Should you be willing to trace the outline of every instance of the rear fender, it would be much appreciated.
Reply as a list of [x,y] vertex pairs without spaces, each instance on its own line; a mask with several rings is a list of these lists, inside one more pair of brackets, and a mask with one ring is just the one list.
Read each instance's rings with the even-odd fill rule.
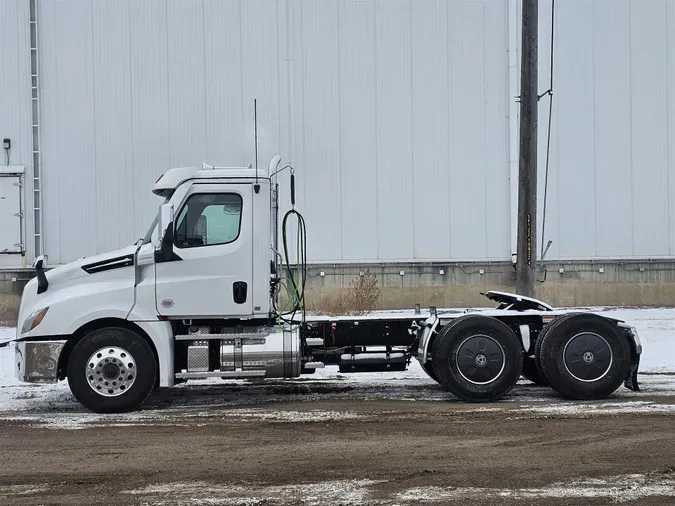
[[438,315],[432,315],[425,320],[422,326],[422,330],[417,352],[417,358],[420,364],[423,365],[427,362],[428,351],[432,336],[435,334],[440,322]]

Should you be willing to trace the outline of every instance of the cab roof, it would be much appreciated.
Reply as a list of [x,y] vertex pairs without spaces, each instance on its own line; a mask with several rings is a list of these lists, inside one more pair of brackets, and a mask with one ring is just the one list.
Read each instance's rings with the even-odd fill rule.
[[270,180],[265,170],[257,170],[252,167],[215,167],[204,164],[201,168],[197,167],[185,167],[173,168],[162,174],[155,183],[152,192],[157,195],[163,196],[170,192],[174,191],[177,187],[185,181],[191,179],[248,179],[255,180],[257,175],[257,180]]

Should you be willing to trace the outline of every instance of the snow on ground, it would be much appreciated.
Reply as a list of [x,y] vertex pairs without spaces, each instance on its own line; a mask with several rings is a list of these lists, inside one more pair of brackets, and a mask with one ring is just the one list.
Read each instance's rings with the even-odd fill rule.
[[597,310],[598,314],[622,320],[636,327],[638,334],[643,346],[643,352],[641,358],[640,371],[652,373],[675,372],[675,308],[652,308],[648,309],[613,309]]
[[188,482],[154,485],[122,492],[122,494],[143,497],[147,505],[147,499],[156,499],[151,504],[161,504],[166,497],[180,504],[210,504],[233,505],[264,504],[271,500],[276,504],[302,504],[306,506],[330,504],[360,505],[369,502],[371,493],[369,487],[386,481],[362,479],[360,480],[338,480],[298,485],[268,486],[249,484],[245,486],[235,485],[210,484],[206,482]]
[[[228,484],[194,481],[158,483],[138,488],[121,491],[121,495],[141,499],[143,504],[152,505],[176,504],[185,506],[206,504],[237,505],[266,504],[270,502],[281,505],[302,504],[306,506],[317,506],[329,503],[349,504],[355,506],[367,504],[396,505],[464,503],[488,499],[528,500],[537,503],[551,499],[598,499],[613,503],[622,503],[654,497],[675,497],[675,478],[672,473],[631,474],[579,479],[552,483],[544,486],[528,488],[455,487],[426,486],[404,489],[392,488],[387,480],[358,479],[354,480],[338,480],[288,485],[264,485],[256,483]],[[50,490],[51,484],[0,486],[0,495],[4,497],[28,496]]]
[[531,500],[577,498],[582,499],[606,499],[616,503],[620,503],[637,500],[649,497],[675,497],[675,480],[670,473],[655,473],[651,475],[636,474],[583,479],[551,484],[546,487],[506,489],[458,487],[433,487],[413,488],[397,494],[397,498],[404,503],[427,503],[492,498],[503,498],[523,500],[527,499]]
[[455,502],[462,503],[488,499],[510,499],[535,501],[570,498],[583,499],[602,499],[617,503],[639,500],[650,497],[675,497],[675,480],[671,473],[654,473],[650,474],[634,474],[572,480],[535,488],[417,487],[396,492],[388,490],[387,480],[341,480],[294,485],[268,486],[254,484],[240,485],[225,485],[202,482],[165,483],[125,491],[121,494],[142,497],[146,504],[162,504],[165,499],[170,498],[178,504],[205,504],[214,503],[226,505],[259,504],[272,500],[276,504],[288,504],[319,505],[337,501],[343,504],[357,505],[364,504],[398,505],[405,504],[426,504]]
[[[125,424],[148,423],[161,412],[162,423],[186,424],[195,421],[193,417],[206,418],[218,411],[218,416],[242,419],[256,418],[278,422],[345,419],[355,415],[351,413],[291,411],[278,412],[251,410],[250,404],[298,400],[354,397],[362,399],[393,399],[412,401],[456,401],[427,376],[415,359],[407,371],[352,374],[340,374],[335,366],[318,369],[316,373],[293,380],[268,380],[261,382],[238,380],[224,382],[218,379],[190,382],[172,389],[162,389],[147,401],[145,410],[113,418],[87,412],[74,400],[65,381],[55,385],[21,384],[14,376],[14,346],[0,347],[0,419],[20,419],[57,428],[82,428],[111,422]],[[549,389],[535,387],[523,380],[504,401],[512,406],[514,416],[546,416],[552,414],[567,416],[582,416],[611,413],[659,413],[675,415],[675,406],[644,397],[675,395],[675,308],[634,309],[587,308],[607,316],[624,320],[637,328],[643,347],[639,379],[642,392],[633,392],[621,387],[609,403],[585,403],[563,402]],[[0,343],[15,338],[15,329],[0,328]],[[467,406],[467,411],[505,409],[503,402],[499,407]],[[529,404],[524,409],[515,407],[524,403]]]

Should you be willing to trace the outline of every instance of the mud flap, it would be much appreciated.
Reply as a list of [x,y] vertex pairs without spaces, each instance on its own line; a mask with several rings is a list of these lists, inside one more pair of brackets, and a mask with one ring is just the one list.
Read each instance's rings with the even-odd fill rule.
[[617,325],[621,328],[628,341],[631,353],[631,360],[629,372],[624,380],[624,386],[633,391],[640,391],[638,381],[638,372],[642,347],[641,341],[637,332],[636,328],[622,321],[617,321]]
[[639,365],[640,355],[636,353],[632,353],[632,357],[631,362],[629,373],[624,381],[624,386],[629,389],[633,391],[640,391],[638,381],[638,371]]

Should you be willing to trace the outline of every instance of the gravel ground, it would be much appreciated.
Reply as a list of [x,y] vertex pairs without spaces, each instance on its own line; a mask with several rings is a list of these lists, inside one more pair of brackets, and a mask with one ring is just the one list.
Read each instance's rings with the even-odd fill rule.
[[336,373],[332,379],[231,384],[225,387],[200,385],[157,391],[141,411],[123,415],[97,415],[87,412],[65,395],[47,403],[27,387],[22,409],[0,412],[0,505],[58,504],[67,505],[112,504],[160,505],[253,504],[308,505],[331,504],[361,505],[538,503],[556,504],[672,504],[675,499],[675,376],[659,374],[641,377],[643,391],[635,393],[622,388],[612,398],[601,402],[565,402],[549,389],[521,382],[504,401],[492,404],[468,404],[453,399],[433,383],[411,378],[391,378],[389,385],[350,384]]

